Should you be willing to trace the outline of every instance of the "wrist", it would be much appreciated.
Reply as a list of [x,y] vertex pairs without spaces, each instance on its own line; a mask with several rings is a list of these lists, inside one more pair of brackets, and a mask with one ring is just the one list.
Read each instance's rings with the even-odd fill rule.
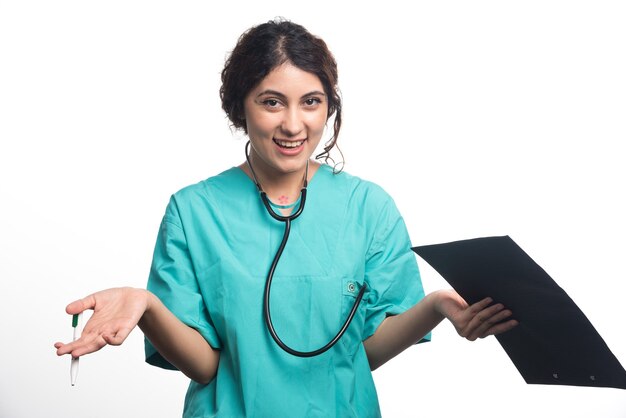
[[429,296],[433,297],[432,298],[433,308],[437,314],[444,318],[449,318],[451,313],[450,308],[456,304],[455,301],[457,296],[456,292],[450,289],[443,289],[432,292]]
[[140,318],[138,322],[138,326],[145,332],[144,328],[149,327],[152,322],[155,314],[158,309],[158,305],[160,301],[153,293],[145,289],[138,288],[137,291],[141,293],[141,295],[144,299],[145,306],[144,311]]
[[145,310],[144,314],[151,313],[149,312],[153,311],[159,300],[153,293],[146,289],[137,289],[142,292],[142,293],[145,298]]

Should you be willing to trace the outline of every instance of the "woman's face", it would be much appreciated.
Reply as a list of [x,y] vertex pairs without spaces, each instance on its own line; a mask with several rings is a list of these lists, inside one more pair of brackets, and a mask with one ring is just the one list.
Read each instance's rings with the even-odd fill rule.
[[328,110],[327,99],[322,83],[316,75],[302,70],[287,62],[273,69],[248,95],[243,102],[248,135],[251,141],[251,157],[253,164],[268,175],[277,175],[298,172],[304,168],[306,162],[314,152],[322,137],[327,119]]

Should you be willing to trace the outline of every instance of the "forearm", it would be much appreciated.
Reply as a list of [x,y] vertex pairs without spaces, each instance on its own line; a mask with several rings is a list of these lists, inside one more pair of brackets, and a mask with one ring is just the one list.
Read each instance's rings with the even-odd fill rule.
[[439,292],[433,292],[402,314],[386,318],[371,337],[363,342],[366,350],[371,369],[374,370],[412,345],[416,343],[439,324],[446,317],[439,312],[438,305]]
[[145,335],[164,358],[177,368],[192,380],[205,384],[211,381],[215,375],[219,359],[219,351],[212,348],[199,332],[183,323],[170,311],[163,304],[154,294],[148,292],[149,302],[146,310],[138,324]]

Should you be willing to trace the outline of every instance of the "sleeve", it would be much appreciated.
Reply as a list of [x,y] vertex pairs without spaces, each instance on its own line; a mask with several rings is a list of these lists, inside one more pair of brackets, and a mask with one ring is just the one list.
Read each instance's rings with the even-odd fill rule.
[[[425,295],[415,255],[411,249],[410,239],[404,222],[392,199],[387,196],[387,200],[379,214],[372,244],[366,256],[365,281],[369,289],[367,303],[364,334],[365,339],[374,334],[378,327],[386,317],[403,313],[423,299]],[[430,332],[419,342],[430,341],[431,337]]]
[[[211,346],[217,349],[222,348],[215,328],[211,322],[202,296],[199,289],[182,224],[175,199],[172,198],[161,223],[154,251],[147,289],[156,295],[173,314],[179,318],[182,322],[195,329],[206,339]],[[146,363],[167,369],[177,370],[174,366],[162,357],[147,338],[144,338]]]

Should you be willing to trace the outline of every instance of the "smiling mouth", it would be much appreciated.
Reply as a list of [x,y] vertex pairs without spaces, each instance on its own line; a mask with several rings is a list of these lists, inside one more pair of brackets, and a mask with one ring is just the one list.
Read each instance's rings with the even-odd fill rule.
[[279,146],[283,148],[291,149],[300,147],[305,141],[305,140],[290,141],[282,140],[281,140],[274,138],[273,141]]

